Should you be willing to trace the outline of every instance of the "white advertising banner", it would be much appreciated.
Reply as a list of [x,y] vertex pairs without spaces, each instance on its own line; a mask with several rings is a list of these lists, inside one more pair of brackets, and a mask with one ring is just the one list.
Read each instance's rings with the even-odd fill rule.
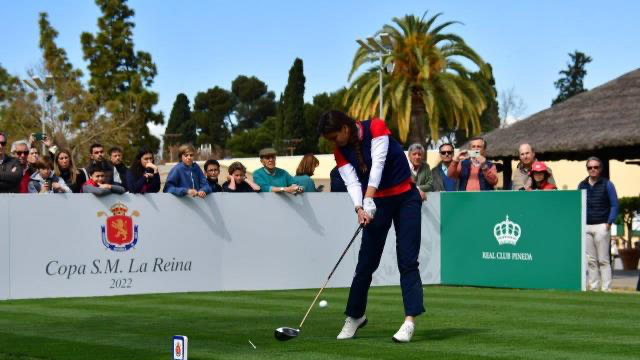
[[[321,193],[296,196],[273,194],[214,194],[204,199],[180,198],[167,194],[109,196],[100,198],[87,194],[25,195],[0,195],[0,299],[93,296],[172,292],[314,288],[319,287],[335,264],[357,227],[356,220],[348,195],[341,193]],[[440,282],[439,194],[429,194],[429,200],[422,207],[422,246],[419,260],[423,284],[436,284]],[[380,267],[374,276],[374,285],[391,285],[400,284],[395,255],[395,233],[391,228]],[[355,267],[360,239],[352,247],[331,280],[330,287],[349,287]]]
[[0,193],[0,299],[7,299],[10,295],[10,249],[9,226],[9,196],[1,195]]

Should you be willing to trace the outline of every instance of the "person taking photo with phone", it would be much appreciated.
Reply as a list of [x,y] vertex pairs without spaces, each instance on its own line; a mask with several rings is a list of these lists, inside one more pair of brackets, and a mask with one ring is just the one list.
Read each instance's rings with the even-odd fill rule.
[[495,187],[498,182],[497,170],[494,164],[486,159],[485,155],[487,144],[485,140],[481,137],[475,137],[470,140],[470,150],[463,150],[456,156],[449,166],[447,176],[452,179],[458,179],[458,191],[488,191],[495,190]]

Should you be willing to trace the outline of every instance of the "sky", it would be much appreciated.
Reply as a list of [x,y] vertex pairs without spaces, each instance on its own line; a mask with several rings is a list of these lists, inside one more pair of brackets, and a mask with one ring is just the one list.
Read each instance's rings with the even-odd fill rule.
[[[550,1],[546,0],[526,1],[353,1],[298,1],[130,0],[128,5],[136,11],[134,38],[136,50],[149,51],[159,70],[152,89],[160,94],[156,110],[163,111],[167,120],[176,96],[184,92],[192,102],[197,92],[216,86],[230,89],[232,80],[239,75],[256,76],[278,95],[284,91],[289,70],[297,56],[303,60],[306,83],[305,97],[309,102],[315,94],[334,91],[347,85],[351,62],[358,46],[354,40],[371,36],[385,24],[390,24],[393,18],[411,14],[417,15],[442,13],[441,21],[460,21],[447,29],[461,36],[487,62],[491,63],[499,92],[512,88],[526,105],[523,117],[546,109],[557,94],[553,84],[559,77],[558,72],[567,67],[568,53],[579,50],[592,57],[594,61],[587,65],[586,88],[590,89],[640,67],[640,28],[637,17],[640,12],[640,1]],[[97,32],[98,7],[91,0],[6,0],[0,2],[0,64],[13,74],[25,78],[27,70],[38,65],[41,59],[37,21],[39,12],[47,12],[52,25],[60,33],[56,43],[65,49],[72,64],[87,73],[80,42],[81,32]],[[154,126],[151,131],[157,135],[163,134],[163,128]]]

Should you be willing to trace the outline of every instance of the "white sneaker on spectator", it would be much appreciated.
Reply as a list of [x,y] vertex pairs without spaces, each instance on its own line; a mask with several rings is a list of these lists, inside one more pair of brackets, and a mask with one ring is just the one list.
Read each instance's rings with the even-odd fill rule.
[[392,339],[396,342],[403,343],[409,343],[413,335],[415,329],[415,325],[414,323],[409,321],[405,321],[400,328],[395,334]]
[[353,338],[358,330],[366,325],[368,321],[365,314],[361,318],[357,319],[351,317],[347,317],[344,325],[341,331],[337,337],[338,340],[349,339]]

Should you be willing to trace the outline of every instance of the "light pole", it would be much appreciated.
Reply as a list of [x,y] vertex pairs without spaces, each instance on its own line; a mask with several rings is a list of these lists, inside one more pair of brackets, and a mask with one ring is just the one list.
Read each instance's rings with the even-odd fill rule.
[[42,155],[46,154],[46,149],[44,141],[44,137],[46,133],[45,123],[46,121],[45,109],[46,105],[51,99],[52,95],[48,92],[53,78],[51,75],[47,75],[44,82],[37,76],[32,76],[31,79],[33,81],[25,80],[22,81],[36,92],[42,91],[42,103],[41,120],[43,141],[42,142]]
[[374,37],[370,37],[366,39],[366,42],[361,39],[357,39],[356,41],[361,47],[365,49],[372,59],[378,59],[379,63],[379,98],[380,96],[379,105],[379,117],[383,120],[383,71],[390,73],[393,71],[394,65],[392,62],[385,67],[383,57],[390,55],[393,47],[390,35],[386,33],[379,33],[380,41]]

